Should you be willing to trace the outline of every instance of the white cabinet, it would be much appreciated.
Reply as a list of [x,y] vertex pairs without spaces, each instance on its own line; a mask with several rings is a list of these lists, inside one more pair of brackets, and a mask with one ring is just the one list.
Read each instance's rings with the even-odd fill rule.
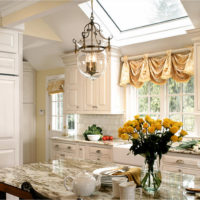
[[0,163],[0,167],[7,167],[14,166],[19,164],[19,79],[18,77],[4,76],[0,76],[0,91],[1,95],[0,102],[0,158],[1,162]]
[[185,174],[190,174],[199,175],[200,173],[200,155],[185,154],[168,152],[166,155],[163,155],[161,169],[164,171],[181,172]]
[[22,52],[22,34],[16,31],[0,28],[0,92],[1,96],[0,101],[0,161],[0,167],[10,167],[15,166],[21,164],[21,140],[20,136],[21,124],[22,94],[21,89],[22,82],[21,81],[21,74],[18,72],[21,72]]
[[101,77],[93,81],[86,78],[81,75],[77,68],[76,63],[76,58],[74,54],[67,54],[62,57],[64,64],[65,62],[66,68],[65,87],[65,91],[64,112],[67,113],[93,114],[124,114],[124,88],[119,86],[120,66],[120,55],[117,51],[115,52],[113,51],[110,58],[107,66],[106,71]]
[[7,53],[3,52],[0,52],[0,73],[5,74],[15,74],[17,75],[19,73],[18,68],[18,55],[16,54]]
[[51,158],[53,160],[69,158],[84,160],[90,160],[100,162],[112,162],[112,146],[95,145],[91,143],[78,142],[74,141],[75,142],[71,141],[70,142],[62,140],[52,139]]
[[0,51],[3,52],[14,53],[18,53],[18,33],[14,31],[5,29],[0,29]]
[[23,116],[23,131],[22,135],[23,143],[23,163],[31,163],[36,161],[36,126],[35,122],[36,118],[35,107],[35,72],[32,67],[28,62],[24,62],[23,65]]
[[86,155],[86,159],[89,160],[97,161],[102,162],[112,162],[112,148],[95,146],[88,146],[87,151],[85,155]]
[[79,73],[77,67],[72,65],[72,66],[66,68],[65,73],[65,87],[64,92],[65,90],[64,97],[64,112],[67,113],[71,113],[81,111],[83,110],[83,98],[79,98],[82,96],[83,96],[82,87],[83,83],[82,82],[82,78]]

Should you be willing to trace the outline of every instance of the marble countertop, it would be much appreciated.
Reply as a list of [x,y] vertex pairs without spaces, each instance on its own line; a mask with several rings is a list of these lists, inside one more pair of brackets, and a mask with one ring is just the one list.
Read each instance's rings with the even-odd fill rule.
[[[113,166],[117,166],[114,164],[104,165],[97,163],[89,161],[82,161],[69,159],[64,161],[64,160],[41,163],[28,164],[21,166],[17,167],[0,169],[0,179],[1,181],[16,187],[20,187],[22,182],[27,181],[31,183],[35,190],[47,197],[52,199],[63,200],[76,200],[77,198],[75,194],[66,190],[63,183],[65,176],[69,175],[73,177],[80,171],[85,170],[89,172],[93,172],[93,170],[104,167]],[[185,175],[168,172],[162,172],[162,182],[161,187],[158,193],[154,197],[146,195],[141,188],[136,188],[136,195],[135,199],[179,199],[194,200],[196,196],[186,194],[184,187],[191,187],[200,188],[200,177],[195,176],[191,175]],[[104,187],[89,197],[84,197],[83,200],[112,200],[112,187]]]
[[[112,141],[86,141],[83,136],[79,135],[77,136],[66,136],[54,137],[50,138],[53,140],[64,141],[74,142],[74,141],[87,144],[105,145],[107,146],[123,148],[130,148],[130,142],[121,140],[122,139],[115,139]],[[200,151],[187,150],[183,150],[172,148],[171,149],[170,147],[169,152],[180,153],[187,154],[200,155]]]

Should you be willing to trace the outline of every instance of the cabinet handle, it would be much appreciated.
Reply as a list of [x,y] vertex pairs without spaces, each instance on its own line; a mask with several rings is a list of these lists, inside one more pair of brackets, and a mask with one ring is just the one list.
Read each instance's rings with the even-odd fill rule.
[[80,106],[76,106],[77,110],[79,107]]
[[92,108],[98,108],[98,106],[92,106]]
[[78,150],[82,151],[82,148],[81,148]]
[[100,160],[100,158],[97,158],[97,160]]
[[182,160],[176,160],[176,163],[179,164],[184,164],[184,161]]
[[66,148],[71,149],[71,147],[69,146]]
[[66,155],[64,154],[60,154],[61,157],[62,155],[62,157]]
[[58,148],[59,146],[60,145],[55,145],[55,148]]
[[96,150],[96,153],[101,153],[101,150]]

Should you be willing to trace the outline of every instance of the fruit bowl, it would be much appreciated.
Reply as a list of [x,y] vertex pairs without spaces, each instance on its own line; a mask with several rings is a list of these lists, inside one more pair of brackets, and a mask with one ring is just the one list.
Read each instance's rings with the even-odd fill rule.
[[100,135],[87,135],[88,139],[91,141],[98,141],[100,139]]

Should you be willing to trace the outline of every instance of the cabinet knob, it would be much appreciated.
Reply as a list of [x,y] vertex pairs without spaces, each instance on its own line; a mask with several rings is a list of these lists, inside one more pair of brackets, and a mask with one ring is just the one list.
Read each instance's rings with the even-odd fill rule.
[[96,153],[101,153],[101,150],[97,150]]
[[80,106],[76,106],[77,110],[79,107]]
[[55,145],[55,148],[58,148],[59,146],[60,145]]
[[98,108],[98,106],[92,106],[92,108]]
[[176,160],[176,163],[179,164],[184,164],[184,161],[182,160]]
[[69,146],[66,148],[71,149],[71,147]]
[[81,148],[78,150],[82,151],[82,148]]
[[100,158],[97,158],[97,160],[100,160]]
[[64,157],[66,155],[64,154],[60,154],[60,156]]

